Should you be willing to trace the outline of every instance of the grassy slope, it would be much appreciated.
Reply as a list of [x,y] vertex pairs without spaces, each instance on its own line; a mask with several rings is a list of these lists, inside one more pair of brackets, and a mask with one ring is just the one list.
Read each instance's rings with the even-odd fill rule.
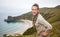
[[50,19],[47,20],[52,24],[53,28],[51,33],[51,37],[60,37],[60,31],[59,33],[60,29],[60,26],[59,28],[60,24],[60,9],[55,9],[51,10],[52,11],[50,12],[55,14],[55,16],[50,18]]
[[51,33],[51,37],[60,37],[60,21],[58,21],[53,23],[52,24],[53,28]]
[[56,22],[56,21],[60,21],[60,9],[53,9],[53,11],[52,9],[50,13],[54,13],[55,15],[55,16],[47,20],[51,23]]

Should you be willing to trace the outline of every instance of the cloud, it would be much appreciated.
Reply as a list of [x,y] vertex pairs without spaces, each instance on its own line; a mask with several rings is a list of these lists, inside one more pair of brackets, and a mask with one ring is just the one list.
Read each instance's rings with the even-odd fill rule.
[[45,6],[50,7],[58,5],[60,5],[60,0],[0,0],[0,6],[2,6],[10,8],[31,8],[31,6],[35,3],[37,3],[41,6],[39,7],[44,7]]

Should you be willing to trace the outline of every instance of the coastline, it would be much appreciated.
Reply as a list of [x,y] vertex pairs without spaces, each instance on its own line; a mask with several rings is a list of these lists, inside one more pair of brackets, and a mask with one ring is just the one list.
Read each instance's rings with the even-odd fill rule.
[[26,24],[27,24],[25,27],[25,29],[20,31],[16,31],[16,32],[12,34],[8,34],[7,36],[11,35],[15,36],[13,35],[19,35],[17,34],[23,35],[23,34],[25,31],[33,26],[32,23],[32,21],[23,19],[19,20],[22,21]]

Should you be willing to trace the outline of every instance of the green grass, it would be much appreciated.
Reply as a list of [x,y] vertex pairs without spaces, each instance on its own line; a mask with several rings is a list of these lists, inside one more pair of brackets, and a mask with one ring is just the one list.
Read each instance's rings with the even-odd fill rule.
[[53,23],[52,24],[53,28],[51,33],[51,37],[60,37],[60,21],[57,22]]

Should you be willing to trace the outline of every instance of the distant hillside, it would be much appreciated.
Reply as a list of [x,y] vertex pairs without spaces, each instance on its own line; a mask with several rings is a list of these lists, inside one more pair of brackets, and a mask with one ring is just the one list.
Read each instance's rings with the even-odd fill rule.
[[60,5],[59,5],[54,8],[59,8],[60,10]]
[[[47,8],[48,7],[40,8],[40,13],[42,16],[45,16],[44,18],[47,19],[47,18],[50,18],[50,16],[47,16],[47,14],[50,14],[50,15],[53,14],[54,12],[53,12],[54,10],[57,11],[57,10],[60,10],[60,5],[57,6],[53,8]],[[31,17],[32,17],[32,13],[31,12],[28,12],[28,13],[24,14],[23,15],[17,16],[16,17],[8,16],[7,20],[4,21],[16,21],[21,19],[28,19],[28,20],[31,20],[32,19]],[[58,11],[58,12],[60,12]],[[56,9],[56,10],[55,9]],[[46,15],[46,16],[45,15]]]

